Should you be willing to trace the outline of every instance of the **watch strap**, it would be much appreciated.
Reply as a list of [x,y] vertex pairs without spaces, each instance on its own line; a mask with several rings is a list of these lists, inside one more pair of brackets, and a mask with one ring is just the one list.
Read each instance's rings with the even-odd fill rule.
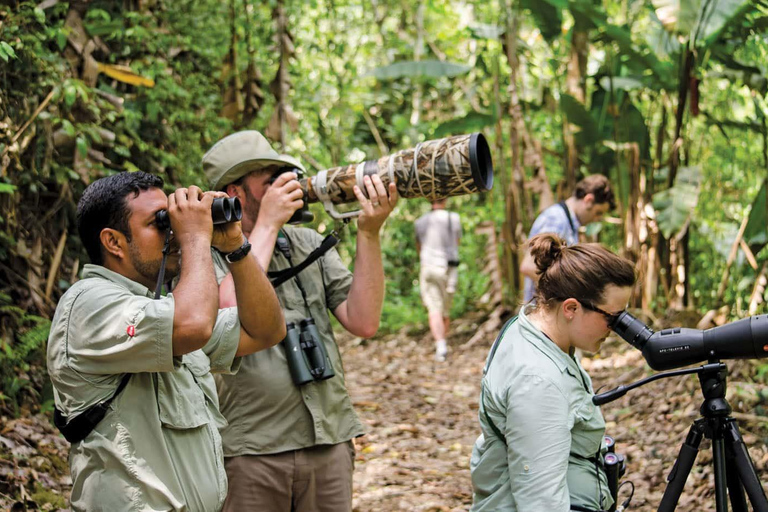
[[229,264],[234,263],[243,259],[248,255],[251,250],[252,246],[250,242],[246,240],[241,247],[229,253],[223,255],[225,259]]

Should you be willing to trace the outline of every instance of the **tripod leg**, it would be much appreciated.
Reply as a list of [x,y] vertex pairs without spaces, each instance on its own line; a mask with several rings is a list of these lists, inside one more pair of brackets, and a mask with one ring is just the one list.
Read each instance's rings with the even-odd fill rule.
[[668,478],[668,484],[657,512],[674,512],[686,481],[698,453],[700,444],[705,432],[705,420],[701,419],[695,421],[689,430],[686,439],[681,448],[677,459]]
[[726,459],[726,472],[728,492],[733,512],[748,512],[747,505],[743,487],[736,464],[732,446],[727,442],[725,443]]
[[735,464],[738,474],[755,512],[768,512],[768,500],[760,482],[753,464],[734,419],[728,418],[724,430],[724,439],[733,455]]
[[715,488],[716,508],[717,512],[728,512],[728,500],[726,478],[725,445],[722,435],[714,435],[712,441]]

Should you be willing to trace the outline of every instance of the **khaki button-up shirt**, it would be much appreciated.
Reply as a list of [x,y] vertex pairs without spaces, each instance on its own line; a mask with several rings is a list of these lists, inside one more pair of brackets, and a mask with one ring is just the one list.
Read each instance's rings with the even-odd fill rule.
[[[346,388],[341,356],[332,331],[328,311],[332,311],[346,300],[353,277],[334,248],[299,273],[299,278],[307,294],[308,312],[295,279],[287,281],[277,288],[276,292],[287,322],[298,322],[309,316],[313,318],[332,363],[336,376],[326,380],[311,382],[299,388],[292,382],[282,343],[270,348],[244,357],[238,374],[216,376],[222,413],[230,424],[222,431],[225,456],[273,454],[317,445],[341,443],[363,434],[363,428],[354,410]],[[321,244],[322,236],[312,229],[284,227],[291,244],[291,259],[295,267]],[[268,270],[275,271],[289,268],[289,263],[282,254],[274,252]],[[214,261],[219,282],[228,274],[227,263],[214,250]]]
[[71,501],[73,510],[133,511],[137,510],[218,511],[226,498],[227,485],[219,432],[225,421],[219,413],[215,385],[211,372],[235,371],[240,358],[234,359],[241,332],[236,308],[219,311],[212,338],[203,349],[178,357],[172,355],[174,300],[172,294],[157,301],[146,287],[100,266],[85,265],[82,277],[60,300],[53,319],[48,345],[48,369],[53,384],[56,407],[69,419],[114,394],[124,374],[131,373],[127,386],[112,403],[105,417],[83,441],[73,444],[70,451],[70,469],[73,482]]
[[[596,510],[608,509],[612,503],[604,471],[588,460],[605,451],[604,437],[605,423],[599,408],[591,403],[593,393],[591,380],[577,360],[565,353],[530,322],[522,310],[516,321],[507,328],[483,381],[484,390],[479,413],[482,432],[474,446],[470,464],[474,495],[473,512],[528,511],[568,512],[572,504]],[[494,432],[485,413],[504,437],[506,444]]]

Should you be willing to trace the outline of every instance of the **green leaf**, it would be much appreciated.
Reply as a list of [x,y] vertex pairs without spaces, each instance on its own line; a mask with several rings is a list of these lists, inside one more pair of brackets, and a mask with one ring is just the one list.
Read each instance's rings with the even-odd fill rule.
[[39,24],[45,24],[46,17],[44,11],[38,7],[35,7],[34,11],[34,15]]
[[69,84],[65,87],[64,91],[64,101],[66,106],[71,107],[75,103],[77,96],[77,89],[73,84]]
[[0,41],[0,57],[6,62],[8,62],[9,58],[17,58],[14,50],[9,44],[4,41]]
[[697,204],[700,190],[699,184],[701,179],[699,167],[683,167],[678,169],[678,173],[674,186],[653,195],[652,203],[656,211],[656,220],[661,231],[667,238],[679,232],[693,212]]
[[568,122],[575,125],[581,129],[578,135],[580,142],[585,145],[589,145],[594,143],[601,139],[597,122],[592,116],[585,106],[572,96],[561,92],[560,101],[560,107]]
[[75,137],[77,133],[75,128],[69,120],[63,119],[62,122],[62,128],[69,137]]
[[387,66],[376,68],[362,76],[372,76],[380,80],[390,80],[404,77],[415,78],[424,77],[429,78],[452,77],[464,74],[470,71],[472,67],[467,65],[455,63],[432,60],[426,60],[422,61],[410,61],[398,62]]
[[762,185],[753,203],[749,215],[749,219],[743,235],[743,238],[747,243],[754,254],[757,254],[768,242],[768,194],[767,190],[768,184],[768,180],[764,180]]
[[78,151],[82,157],[87,157],[88,146],[89,146],[88,142],[84,136],[78,136],[76,140],[76,146]]
[[463,117],[454,119],[450,121],[441,124],[434,130],[434,137],[438,138],[442,138],[450,135],[468,133],[478,132],[491,125],[495,124],[497,120],[497,116],[491,114],[487,114],[476,112],[472,112]]
[[0,183],[0,193],[4,193],[11,194],[16,191],[17,187],[15,185],[8,183]]
[[530,11],[536,24],[545,40],[550,43],[557,37],[561,35],[562,31],[563,16],[562,12],[567,6],[567,2],[527,0],[521,0],[520,5],[524,8]]
[[59,50],[61,51],[66,47],[67,43],[68,37],[65,31],[63,30],[58,30],[56,34],[56,44]]
[[713,42],[726,25],[742,14],[745,10],[756,8],[751,0],[651,0],[657,16],[666,30],[675,34],[686,36],[702,46],[707,46]]

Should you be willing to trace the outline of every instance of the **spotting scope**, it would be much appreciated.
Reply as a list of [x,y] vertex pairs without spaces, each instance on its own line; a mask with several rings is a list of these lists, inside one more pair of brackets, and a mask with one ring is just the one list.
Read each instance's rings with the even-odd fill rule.
[[757,315],[720,326],[705,330],[675,327],[655,332],[625,310],[611,323],[610,328],[634,347],[640,350],[650,367],[655,370],[666,370],[685,366],[707,360],[738,359],[754,359],[768,357],[768,315]]

